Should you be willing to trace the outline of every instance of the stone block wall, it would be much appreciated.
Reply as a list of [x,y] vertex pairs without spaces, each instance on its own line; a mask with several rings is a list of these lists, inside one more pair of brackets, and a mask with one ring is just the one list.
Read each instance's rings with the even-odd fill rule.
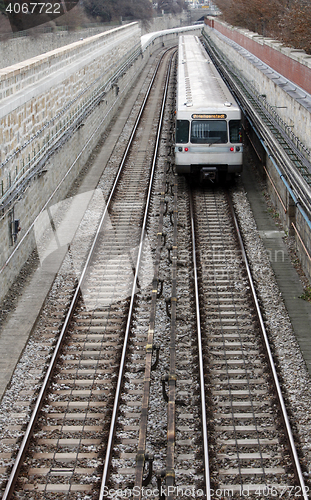
[[[59,31],[45,32],[43,26],[42,33],[32,36],[27,36],[22,33],[7,40],[0,40],[0,68],[4,68],[25,60],[78,41],[112,29],[117,26],[100,24],[99,26],[81,29],[74,31],[68,31],[64,29]],[[187,10],[177,15],[170,14],[152,18],[148,23],[140,23],[141,33],[143,34],[177,27],[189,24],[189,18]]]
[[[0,300],[2,299],[30,254],[36,247],[33,225],[40,211],[46,207],[53,205],[65,199],[69,188],[79,174],[97,143],[113,117],[119,101],[140,72],[145,61],[140,56],[124,75],[118,81],[119,92],[117,97],[114,87],[107,93],[104,100],[96,107],[91,115],[85,119],[84,126],[79,128],[55,153],[45,164],[45,170],[43,174],[34,176],[28,184],[27,189],[23,194],[0,219],[1,254],[0,293]],[[12,245],[10,224],[13,219],[19,220],[21,230],[14,245]],[[7,265],[5,261],[10,257]]]
[[175,15],[171,14],[167,14],[162,16],[152,18],[146,25],[141,24],[141,29],[142,35],[149,33],[156,32],[169,29],[176,28],[184,26],[188,24],[189,17],[187,11],[183,11],[182,13]]
[[[2,180],[7,181],[9,171],[13,189],[17,172],[18,180],[15,186],[19,189],[19,196],[9,203],[9,198],[5,200],[0,215],[1,254],[0,259],[0,301],[6,292],[31,252],[35,247],[32,226],[37,216],[47,203],[54,204],[63,199],[113,116],[120,98],[127,90],[148,60],[140,56],[140,31],[137,22],[91,38],[86,41],[82,41],[20,64],[18,68],[8,68],[6,81],[2,70],[2,84],[11,91],[9,97],[3,100],[0,105],[2,134],[1,141],[3,162],[1,169]],[[23,162],[27,165],[29,154],[32,165],[31,176],[23,186],[22,169]],[[21,230],[15,243],[12,239],[11,222],[19,219]],[[92,109],[85,106],[97,96],[98,88],[104,88],[103,98],[94,101]],[[131,63],[125,70],[124,64],[130,57]]]
[[[0,179],[5,193],[9,185],[25,166],[44,146],[56,132],[56,128],[63,127],[65,123],[70,121],[80,107],[88,100],[98,87],[108,81],[122,63],[140,41],[140,34],[138,24],[133,24],[115,29],[66,46],[28,60],[10,67],[0,70],[0,127]],[[14,158],[8,160],[13,154]]]
[[[141,55],[141,37],[138,23],[132,23],[49,52],[0,71],[0,76],[3,92],[7,92],[7,97],[0,101],[0,113],[3,129],[1,148],[1,176],[5,190],[11,184],[20,187],[20,195],[11,202],[6,198],[6,206],[0,213],[0,232],[1,244],[0,267],[0,300],[3,298],[31,252],[36,246],[33,228],[36,218],[46,207],[57,203],[65,198],[70,187],[85,164],[90,154],[113,117],[120,101],[156,49],[178,41],[178,34],[172,29],[151,36],[152,40]],[[21,230],[13,243],[11,223],[18,219]],[[165,28],[175,23],[179,26],[181,20],[168,18],[165,23]],[[28,170],[32,175],[23,186],[23,173]],[[152,28],[159,29],[156,22]],[[101,99],[96,97],[100,91]],[[90,111],[89,103],[93,104]]]
[[6,40],[1,40],[0,45],[0,68],[4,68],[47,52],[64,46],[97,34],[110,30],[116,26],[98,26],[100,27],[87,28],[75,31],[69,31],[64,29],[57,31],[45,32],[43,27],[41,33],[31,36],[27,36],[22,32],[18,33],[19,36],[15,36]]

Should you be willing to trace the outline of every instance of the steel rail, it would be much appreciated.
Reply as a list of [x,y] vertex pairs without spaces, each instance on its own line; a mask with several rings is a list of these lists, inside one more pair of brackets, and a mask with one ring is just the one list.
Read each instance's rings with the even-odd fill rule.
[[[169,81],[167,77],[165,84],[165,91],[163,95],[161,111],[157,129],[157,133],[151,168],[146,205],[142,226],[141,234],[136,263],[135,273],[132,287],[132,291],[126,328],[120,363],[119,372],[113,408],[109,433],[106,452],[99,498],[101,500],[106,496],[105,491],[109,473],[111,454],[113,446],[114,437],[121,392],[121,387],[123,379],[123,375],[125,366],[125,360],[132,316],[137,281],[140,268],[142,254],[148,214],[151,197],[155,169],[160,140],[167,91],[168,81]],[[157,67],[158,68],[163,58],[172,49],[168,49],[164,53],[161,58]],[[170,71],[171,61],[170,62],[168,72]]]
[[[165,53],[158,62],[144,99],[132,130],[131,135],[124,153],[102,216],[100,221],[85,263],[62,328],[47,370],[37,399],[20,447],[4,492],[2,500],[10,500],[20,470],[32,436],[38,417],[49,387],[55,366],[59,356],[70,321],[81,293],[82,287],[85,280],[89,265],[94,253],[100,232],[106,219],[111,202],[114,194],[130,148],[132,143],[152,87],[160,65]],[[137,277],[137,271],[135,276]]]
[[308,496],[306,492],[306,488],[298,457],[294,441],[290,424],[285,405],[278,377],[270,347],[268,337],[264,323],[251,272],[239,226],[231,198],[228,193],[228,200],[241,251],[242,257],[244,262],[251,291],[264,342],[274,384],[276,391],[284,425],[288,441],[289,449],[295,469],[294,473],[301,489],[303,499],[308,500]]
[[196,255],[195,232],[194,214],[192,193],[190,190],[190,210],[191,228],[192,250],[194,277],[195,299],[197,333],[198,348],[200,386],[201,402],[202,430],[203,436],[204,469],[206,492],[205,496],[206,500],[211,500],[210,476],[209,469],[208,443],[207,428],[206,406],[205,392],[204,369],[202,339],[200,313],[199,290],[198,282],[197,267]]

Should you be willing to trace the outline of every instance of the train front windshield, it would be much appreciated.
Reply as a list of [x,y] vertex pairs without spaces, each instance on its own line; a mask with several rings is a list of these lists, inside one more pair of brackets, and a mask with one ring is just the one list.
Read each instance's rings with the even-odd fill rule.
[[[190,133],[190,142],[194,144],[212,144],[238,143],[242,143],[242,129],[241,120],[229,120],[229,122],[225,120],[192,120],[190,123],[189,120],[177,120],[176,127],[176,143],[184,144],[189,142],[189,131]],[[229,140],[228,139],[228,128],[227,123],[229,123]]]
[[193,120],[191,124],[191,134],[190,139],[191,143],[209,144],[216,143],[228,143],[227,124],[226,120]]

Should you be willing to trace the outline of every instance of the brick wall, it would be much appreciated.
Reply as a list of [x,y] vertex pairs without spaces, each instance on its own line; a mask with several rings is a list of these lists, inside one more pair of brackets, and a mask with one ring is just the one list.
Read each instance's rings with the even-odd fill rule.
[[234,27],[216,20],[211,20],[209,24],[213,23],[213,27],[218,31],[240,45],[277,71],[288,79],[295,83],[310,94],[311,92],[311,56],[307,54],[302,50],[290,48],[285,46],[279,41],[266,38],[256,33]]

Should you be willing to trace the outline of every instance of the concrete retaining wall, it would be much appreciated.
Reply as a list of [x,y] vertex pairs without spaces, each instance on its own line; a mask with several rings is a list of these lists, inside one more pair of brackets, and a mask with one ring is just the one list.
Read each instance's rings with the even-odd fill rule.
[[180,34],[185,33],[190,33],[195,35],[200,36],[202,28],[202,26],[185,26],[185,27],[169,29],[150,33],[146,34],[141,37],[141,42],[143,53],[147,50],[151,53],[156,49],[167,44],[174,45],[178,46],[178,38]]
[[301,261],[302,266],[310,280],[311,280],[311,264],[310,260],[311,254],[311,232],[310,228],[306,224],[304,219],[298,210],[296,216],[295,224],[298,234],[295,231],[297,251],[299,256],[300,263]]
[[18,37],[11,38],[0,42],[0,68],[4,68],[11,65],[16,64],[25,60],[78,41],[82,38],[84,39],[90,37],[108,30],[112,30],[113,26],[104,26],[102,27],[89,28],[76,31],[70,31],[64,30],[53,32],[43,32],[34,36],[27,36],[21,32]]
[[[72,43],[77,42],[82,38],[85,39],[112,29],[118,26],[101,25],[101,26],[82,29],[75,31],[69,31],[65,30],[53,32],[43,32],[34,36],[27,36],[20,32],[18,37],[11,38],[0,42],[0,69],[7,67],[48,52]],[[188,13],[185,11],[177,15],[168,14],[160,17],[156,17],[149,21],[147,25],[140,23],[141,33],[143,34],[182,26],[188,24]]]
[[[118,76],[117,85],[108,85],[104,98],[95,105],[90,115],[83,116],[83,126],[77,127],[74,122],[74,114],[83,111],[83,104],[86,99],[92,100],[94,89],[100,85],[105,84],[137,47],[140,51],[140,32],[137,22],[130,26],[126,26],[71,45],[23,63],[16,68],[8,68],[6,80],[3,69],[1,75],[4,86],[9,92],[9,97],[5,99],[7,107],[2,106],[2,126],[4,130],[2,155],[10,154],[15,143],[28,132],[31,139],[30,145],[19,152],[15,157],[19,160],[27,155],[30,147],[38,150],[42,145],[42,138],[54,135],[56,127],[67,126],[69,118],[68,113],[72,115],[72,127],[55,149],[51,153],[48,159],[42,161],[42,167],[20,191],[20,197],[5,208],[0,219],[1,254],[0,259],[0,300],[4,295],[35,246],[33,234],[28,231],[38,214],[46,204],[54,190],[60,185],[50,203],[56,203],[63,199],[113,116],[120,98],[140,72],[148,59],[138,56],[129,68]],[[19,220],[21,229],[16,242],[12,241],[11,220]],[[16,162],[10,161],[0,170],[4,180],[9,167]],[[69,106],[67,115],[58,116],[60,110],[73,101],[73,109]],[[46,125],[42,133],[36,133],[42,126]],[[11,178],[14,182],[14,168]],[[66,179],[61,183],[66,172]],[[5,264],[10,256],[9,264]],[[97,85],[91,85],[94,80]]]

